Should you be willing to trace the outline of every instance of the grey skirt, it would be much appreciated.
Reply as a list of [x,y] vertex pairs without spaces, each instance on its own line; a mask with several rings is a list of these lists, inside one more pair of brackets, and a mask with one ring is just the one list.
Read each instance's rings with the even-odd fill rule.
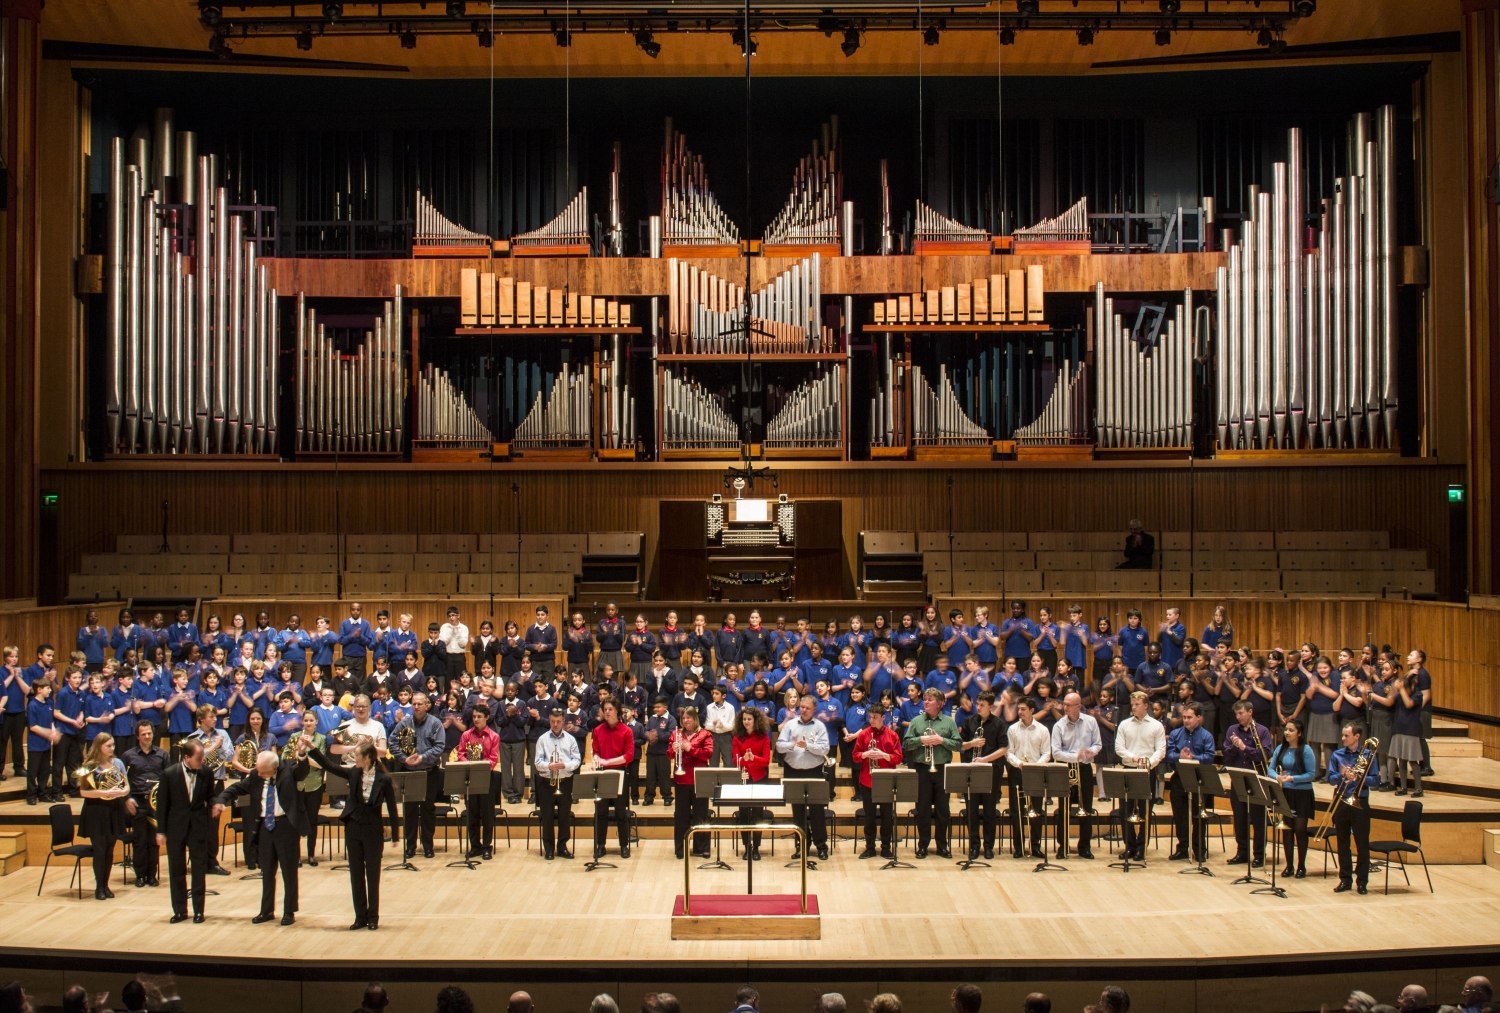
[[1310,743],[1327,744],[1338,744],[1341,740],[1338,716],[1332,713],[1310,713],[1308,717],[1307,732],[1307,738]]
[[1401,761],[1416,762],[1420,763],[1422,758],[1422,740],[1417,736],[1398,734],[1391,738],[1388,754],[1391,759]]

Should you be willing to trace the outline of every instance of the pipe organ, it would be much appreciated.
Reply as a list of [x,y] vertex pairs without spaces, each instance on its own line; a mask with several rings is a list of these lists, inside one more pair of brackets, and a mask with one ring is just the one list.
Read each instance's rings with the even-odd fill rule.
[[931,382],[925,377],[921,366],[912,366],[912,426],[914,442],[919,445],[970,446],[988,446],[991,441],[990,433],[972,419],[958,400],[948,374],[947,364],[939,364]]
[[489,448],[494,442],[493,434],[446,371],[429,364],[418,378],[418,419],[415,440],[434,448]]
[[600,412],[599,443],[601,451],[633,451],[637,444],[636,417],[636,396],[630,380],[628,340],[619,335],[612,335],[601,354],[599,388]]
[[800,160],[793,174],[792,189],[785,203],[767,227],[762,240],[764,246],[827,246],[829,254],[840,252],[843,237],[842,154],[838,134],[838,120],[836,116],[823,126],[820,138],[813,142],[811,153]]
[[939,213],[919,199],[916,204],[911,250],[917,254],[958,254],[991,253],[992,239],[986,230],[971,227]]
[[663,451],[739,451],[739,428],[724,408],[724,399],[693,380],[679,378],[669,366],[661,372],[660,446]]
[[592,412],[589,365],[564,362],[549,391],[538,391],[529,411],[516,428],[512,440],[513,447],[520,449],[559,449],[571,447],[588,447],[591,440],[591,418]]
[[126,150],[125,139],[114,138],[110,153],[104,261],[104,407],[108,433],[106,454],[270,454],[278,449],[277,354],[280,334],[275,292],[258,257],[258,238],[247,234],[245,217],[232,211],[213,156],[197,156],[193,134],[174,131],[169,113],[157,117],[154,141],[143,139]]
[[[394,454],[403,449],[406,409],[402,338],[402,291],[398,285],[394,299],[384,304],[371,329],[363,332],[353,355],[342,354],[326,323],[298,295],[295,361],[297,449],[299,453],[333,453]],[[425,429],[435,425],[441,413],[428,414],[432,406],[430,394],[419,387],[418,398]]]
[[550,288],[511,276],[482,272],[473,267],[460,270],[459,287],[459,315],[461,326],[487,328],[528,327],[568,327],[596,330],[632,327],[632,304],[616,299],[597,297],[565,289]]
[[1193,416],[1192,368],[1194,319],[1191,290],[1186,290],[1155,344],[1143,346],[1115,308],[1113,299],[1106,298],[1103,283],[1095,288],[1094,331],[1096,354],[1096,422],[1100,449],[1190,448]]
[[588,190],[586,185],[556,217],[539,228],[513,237],[511,251],[513,256],[588,256],[591,248],[590,224],[588,218]]
[[491,247],[491,237],[470,230],[454,222],[439,212],[428,197],[418,189],[414,198],[415,220],[413,232],[414,255],[424,247],[435,251],[465,253],[477,247],[483,248],[486,256]]
[[779,407],[766,426],[765,445],[767,449],[816,448],[839,450],[843,447],[843,367],[835,364],[826,369],[820,369],[814,377],[804,382],[783,396]]
[[914,293],[887,297],[873,304],[872,321],[876,326],[936,324],[1042,324],[1045,311],[1045,274],[1041,265],[1029,265],[1025,268],[1011,268],[1003,274]]
[[1015,230],[1012,236],[1013,248],[1016,253],[1055,252],[1087,253],[1091,251],[1091,235],[1086,196],[1058,216],[1044,219],[1035,225]]
[[1035,421],[1016,429],[1014,436],[1019,446],[1049,446],[1072,445],[1088,442],[1089,420],[1086,381],[1086,365],[1080,361],[1072,366],[1064,361],[1057,370],[1053,391]]
[[1333,197],[1324,199],[1311,235],[1316,245],[1306,250],[1308,235],[1302,131],[1288,130],[1287,161],[1275,163],[1270,191],[1251,189],[1248,217],[1238,241],[1228,244],[1228,263],[1217,271],[1216,369],[1216,429],[1220,449],[1397,448],[1398,395],[1395,109],[1386,105],[1373,115],[1357,115],[1348,129],[1348,174],[1336,180]]
[[674,354],[719,354],[832,352],[837,346],[836,333],[822,324],[820,254],[815,254],[791,266],[746,300],[743,287],[693,265],[673,259],[668,262],[668,311],[667,346]]
[[669,118],[666,122],[662,166],[662,242],[665,247],[691,247],[699,255],[723,254],[725,247],[731,248],[731,255],[738,255],[740,239],[738,227],[728,218],[709,188],[703,158],[687,149],[685,136],[675,130]]

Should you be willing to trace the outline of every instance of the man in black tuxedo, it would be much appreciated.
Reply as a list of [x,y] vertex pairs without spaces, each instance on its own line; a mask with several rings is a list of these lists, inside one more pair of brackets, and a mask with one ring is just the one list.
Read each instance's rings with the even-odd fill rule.
[[309,765],[304,748],[299,748],[294,758],[284,763],[273,750],[258,753],[255,773],[229,786],[218,798],[218,804],[228,808],[238,796],[249,799],[249,824],[258,829],[258,860],[262,875],[261,912],[251,920],[257,925],[273,919],[278,865],[285,884],[281,925],[293,925],[298,907],[298,867],[299,845],[306,835],[305,820],[297,791],[297,784],[308,775]]
[[[181,761],[165,768],[157,790],[156,843],[167,852],[172,910],[171,923],[180,923],[187,918],[188,899],[191,895],[194,924],[204,922],[205,885],[213,823],[223,811],[224,806],[214,801],[215,780],[213,774],[203,768],[204,750],[201,740],[187,739],[181,743]],[[188,887],[189,866],[191,870],[191,892]]]

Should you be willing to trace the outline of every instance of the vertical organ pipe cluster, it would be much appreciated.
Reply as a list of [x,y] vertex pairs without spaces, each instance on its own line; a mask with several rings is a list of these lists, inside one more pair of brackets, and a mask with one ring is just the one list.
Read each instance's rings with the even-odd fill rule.
[[445,370],[429,364],[418,377],[418,413],[416,439],[429,446],[439,448],[458,448],[489,447],[493,442],[493,435]]
[[916,212],[913,241],[921,243],[963,242],[970,243],[975,242],[988,243],[991,239],[985,230],[972,227],[940,214],[920,200],[916,201]]
[[1034,421],[1017,429],[1014,435],[1018,444],[1036,446],[1066,445],[1086,442],[1088,431],[1088,410],[1085,363],[1079,362],[1070,370],[1064,361],[1057,370],[1054,388],[1045,406]]
[[[673,353],[744,354],[748,352],[789,353],[831,351],[835,344],[834,332],[821,323],[820,254],[814,253],[776,276],[767,287],[751,294],[747,300],[741,286],[674,258],[668,263],[668,347]],[[746,328],[746,312],[750,315],[748,336]]]
[[440,213],[433,204],[421,191],[417,189],[415,203],[414,246],[463,246],[488,245],[491,241],[489,236],[471,231],[455,223]]
[[662,372],[662,450],[677,450],[738,449],[738,429],[734,421],[723,408],[719,398],[695,381],[678,378],[669,367]]
[[634,447],[637,439],[635,419],[635,395],[630,383],[629,368],[630,347],[627,339],[619,335],[612,335],[603,351],[600,372],[600,447],[607,449],[622,449]]
[[1059,216],[1044,219],[1035,225],[1018,229],[1012,234],[1015,246],[1022,247],[1028,244],[1084,243],[1091,242],[1087,199],[1086,195]]
[[991,439],[989,432],[970,418],[959,402],[953,388],[946,364],[938,364],[935,386],[927,380],[921,367],[914,365],[911,370],[912,390],[912,424],[914,443],[921,445],[968,446],[988,444]]
[[519,246],[565,245],[583,245],[591,242],[588,218],[588,191],[585,185],[556,217],[539,228],[513,237],[512,243]]
[[170,110],[159,110],[151,136],[129,144],[119,137],[111,144],[105,250],[105,406],[111,452],[130,454],[262,454],[274,452],[277,444],[276,373],[278,338],[276,299],[241,216],[230,214],[226,189],[217,184],[217,159],[197,155],[195,135],[174,130]]
[[1114,310],[1114,300],[1106,298],[1102,282],[1095,287],[1094,323],[1096,376],[1096,422],[1100,448],[1185,448],[1191,445],[1192,413],[1192,291],[1187,289],[1155,345],[1143,347],[1133,336],[1130,328]]
[[841,244],[842,192],[842,160],[838,132],[838,121],[835,115],[822,128],[821,137],[813,142],[811,153],[800,160],[793,174],[791,193],[764,233],[763,242],[769,244]]
[[296,410],[297,450],[309,453],[394,453],[402,450],[405,425],[405,408],[402,333],[402,290],[398,285],[393,300],[386,303],[354,355],[344,356],[300,294],[297,302],[296,363]]
[[1299,129],[1288,131],[1288,161],[1275,163],[1271,191],[1250,190],[1250,217],[1238,241],[1228,246],[1228,264],[1217,272],[1216,409],[1218,443],[1221,448],[1396,448],[1397,392],[1395,109],[1386,105],[1373,114],[1356,115],[1348,131],[1348,174],[1337,181],[1334,196],[1323,200],[1315,232],[1316,248],[1305,249],[1307,196],[1304,189],[1303,140]]
[[520,449],[570,448],[590,445],[592,403],[590,394],[591,372],[588,363],[578,364],[565,361],[561,370],[555,377],[550,391],[539,391],[527,414],[516,427],[512,442]]
[[786,395],[780,408],[767,424],[765,445],[770,448],[806,447],[825,448],[842,448],[842,382],[843,370],[841,365],[834,364],[799,385]]
[[703,159],[687,149],[685,136],[675,130],[669,118],[666,122],[662,170],[662,218],[663,242],[668,245],[738,245],[739,229],[726,215],[709,189]]
[[880,371],[876,379],[876,388],[870,404],[870,421],[871,447],[891,447],[904,446],[906,441],[903,429],[903,414],[899,408],[900,388],[900,372],[905,368],[899,358],[892,353],[892,337],[888,334],[878,337]]

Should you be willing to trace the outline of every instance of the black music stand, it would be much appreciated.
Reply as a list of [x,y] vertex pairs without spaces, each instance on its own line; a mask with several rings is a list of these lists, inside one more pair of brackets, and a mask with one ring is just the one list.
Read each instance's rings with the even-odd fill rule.
[[[488,762],[482,760],[450,762],[444,767],[441,794],[450,796],[461,795],[465,800],[466,807],[472,804],[474,794],[486,796],[483,804],[488,804],[488,793],[493,772]],[[467,848],[461,847],[460,852],[464,857],[460,860],[447,863],[446,867],[464,867],[472,871],[481,864],[469,856]]]
[[[1263,812],[1264,833],[1268,837],[1274,833],[1268,818],[1273,808],[1281,820],[1295,820],[1295,813],[1285,793],[1284,785],[1273,777],[1257,774],[1254,783],[1255,789],[1265,801]],[[1251,894],[1268,894],[1284,899],[1288,896],[1286,890],[1276,883],[1276,869],[1279,864],[1280,833],[1276,833],[1272,842],[1270,884],[1252,890]]]
[[[425,801],[427,788],[428,770],[394,771],[390,776],[394,799],[398,805],[404,807],[408,800]],[[409,871],[421,871],[405,855],[403,850],[403,859],[400,863],[384,867],[386,871],[402,870]],[[405,844],[404,840],[402,844],[404,850]]]
[[[347,798],[350,792],[350,780],[345,778],[325,776],[325,784],[331,806],[337,797]],[[332,871],[347,870],[349,866],[346,862],[330,866]],[[331,822],[324,824],[330,828],[330,838],[333,824],[343,822],[336,816]],[[347,843],[345,843],[345,856],[347,860]],[[330,840],[329,851],[331,857],[331,842]],[[341,838],[347,838],[341,833]]]
[[1142,768],[1104,767],[1101,771],[1101,782],[1104,796],[1115,801],[1121,814],[1121,841],[1125,848],[1123,861],[1110,863],[1110,868],[1120,868],[1127,874],[1132,868],[1146,868],[1146,860],[1134,861],[1129,858],[1130,851],[1123,825],[1130,820],[1133,803],[1141,802],[1144,808],[1142,843],[1142,855],[1146,843],[1149,842],[1152,799],[1152,779],[1150,770]]
[[[1215,873],[1206,865],[1207,831],[1204,822],[1203,796],[1212,793],[1215,787],[1222,792],[1223,786],[1218,777],[1217,769],[1211,764],[1203,764],[1195,760],[1180,759],[1177,764],[1176,776],[1185,795],[1189,800],[1190,809],[1188,814],[1190,853],[1194,858],[1194,864],[1185,869],[1179,870],[1179,874],[1195,874],[1215,877]],[[1203,849],[1198,849],[1198,830],[1203,831]]]
[[[987,794],[994,789],[994,765],[987,762],[971,763],[950,763],[944,767],[944,789],[948,794],[962,793],[965,797],[967,806],[971,812],[976,804],[975,796]],[[961,871],[977,866],[990,867],[990,863],[976,858],[967,858],[957,863]],[[978,852],[978,843],[971,840],[968,848],[970,855]]]
[[[820,776],[815,778],[785,778],[781,781],[785,804],[806,806],[827,806],[831,800],[831,787],[826,779]],[[803,859],[787,862],[784,867],[788,868],[805,863],[807,868],[814,870],[819,869],[816,860],[806,856],[813,848],[811,836],[811,821],[809,816],[806,831],[806,839],[803,844],[804,852]]]
[[[724,784],[741,784],[742,771],[737,767],[701,767],[694,770],[694,783],[695,799],[703,799],[711,803],[716,801]],[[714,833],[714,858],[697,866],[700,870],[709,869],[731,870],[731,866],[722,860],[721,849],[722,834]],[[688,841],[690,851],[692,842]]]
[[[622,769],[607,769],[577,773],[575,777],[574,784],[575,798],[587,794],[593,802],[608,801],[618,798],[623,787],[624,773]],[[612,863],[606,862],[597,857],[584,864],[585,871],[594,871],[599,868],[618,868]],[[626,831],[628,844],[628,825]]]
[[900,860],[897,856],[900,838],[899,825],[899,803],[915,804],[918,794],[917,772],[909,767],[871,770],[871,790],[870,805],[887,804],[891,806],[893,818],[892,855],[879,869],[916,869],[914,864]]
[[[1062,798],[1066,805],[1070,803],[1067,765],[1059,763],[1035,763],[1021,765],[1022,794],[1029,799],[1042,798],[1041,812],[1042,826],[1040,838],[1043,855],[1042,861],[1035,866],[1033,872],[1052,871],[1067,871],[1066,866],[1050,861],[1047,857],[1047,825],[1046,814],[1049,800]],[[1063,838],[1067,833],[1067,816],[1064,812]],[[1063,845],[1058,842],[1059,851],[1063,850]]]
[[[1247,824],[1249,817],[1249,807],[1253,805],[1267,806],[1268,800],[1258,784],[1258,772],[1249,768],[1226,767],[1234,797],[1246,808]],[[1253,884],[1264,884],[1269,885],[1270,881],[1255,875],[1253,863],[1253,855],[1248,855],[1245,874],[1232,881],[1232,885]]]

